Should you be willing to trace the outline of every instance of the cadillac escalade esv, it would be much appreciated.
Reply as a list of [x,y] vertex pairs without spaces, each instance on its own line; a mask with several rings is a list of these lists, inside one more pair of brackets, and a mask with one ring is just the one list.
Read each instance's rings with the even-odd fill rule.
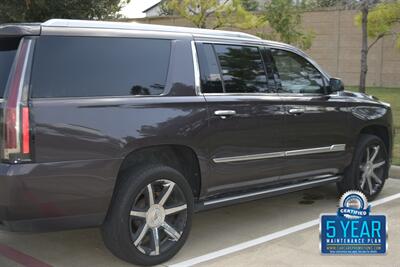
[[243,33],[140,24],[67,20],[51,20],[41,24],[12,24],[0,26],[0,104],[1,112],[0,221],[3,228],[13,231],[34,231],[99,226],[106,245],[116,256],[135,264],[152,265],[168,260],[182,247],[189,233],[193,212],[304,189],[328,183],[336,183],[339,191],[360,190],[371,200],[381,191],[387,177],[391,159],[393,129],[391,107],[371,96],[344,91],[342,82],[328,74],[299,49],[286,44],[268,41]]

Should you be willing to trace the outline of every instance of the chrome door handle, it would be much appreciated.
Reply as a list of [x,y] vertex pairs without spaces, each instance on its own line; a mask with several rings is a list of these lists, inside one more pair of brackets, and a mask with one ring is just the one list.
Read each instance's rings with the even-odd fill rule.
[[236,111],[234,110],[216,110],[215,112],[214,110],[214,115],[219,116],[223,119],[225,119],[229,116],[233,116],[236,115]]
[[305,109],[301,108],[294,108],[289,110],[289,114],[298,115],[299,115],[305,112]]

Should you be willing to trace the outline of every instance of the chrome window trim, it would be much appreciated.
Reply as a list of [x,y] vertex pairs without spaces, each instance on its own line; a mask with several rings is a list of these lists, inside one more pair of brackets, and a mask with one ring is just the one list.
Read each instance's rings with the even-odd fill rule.
[[323,147],[303,149],[277,152],[257,154],[238,156],[230,157],[214,158],[213,161],[215,163],[225,163],[245,161],[265,159],[296,156],[314,154],[334,152],[345,151],[346,147],[346,144],[334,144],[334,145]]
[[201,93],[205,96],[227,96],[246,97],[270,97],[276,99],[281,100],[280,95],[279,97],[278,93]]
[[195,43],[195,41],[191,41],[192,54],[194,71],[195,89],[196,95],[200,95],[202,94],[201,89],[201,84],[200,69],[199,64],[197,51]]

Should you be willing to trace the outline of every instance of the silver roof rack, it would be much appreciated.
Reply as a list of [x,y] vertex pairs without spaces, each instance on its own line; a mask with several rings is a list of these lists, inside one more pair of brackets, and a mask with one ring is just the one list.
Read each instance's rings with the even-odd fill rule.
[[196,34],[212,36],[227,37],[244,38],[249,39],[260,40],[261,38],[250,34],[238,32],[230,31],[215,30],[192,28],[186,27],[170,26],[150,24],[145,24],[134,22],[129,23],[125,22],[92,21],[88,20],[80,20],[58,19],[51,19],[41,24],[42,26],[49,27],[59,27],[82,28],[90,28],[107,29],[130,30],[157,31],[172,32],[179,33]]

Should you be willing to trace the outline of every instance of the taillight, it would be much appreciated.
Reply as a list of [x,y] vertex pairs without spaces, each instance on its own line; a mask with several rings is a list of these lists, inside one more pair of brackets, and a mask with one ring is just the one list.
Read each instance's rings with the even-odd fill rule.
[[4,109],[3,151],[3,160],[4,160],[16,163],[22,161],[30,160],[30,127],[29,110],[27,98],[27,93],[29,81],[28,66],[32,44],[32,40],[28,39],[22,39],[15,61],[7,89],[6,96],[6,101]]

